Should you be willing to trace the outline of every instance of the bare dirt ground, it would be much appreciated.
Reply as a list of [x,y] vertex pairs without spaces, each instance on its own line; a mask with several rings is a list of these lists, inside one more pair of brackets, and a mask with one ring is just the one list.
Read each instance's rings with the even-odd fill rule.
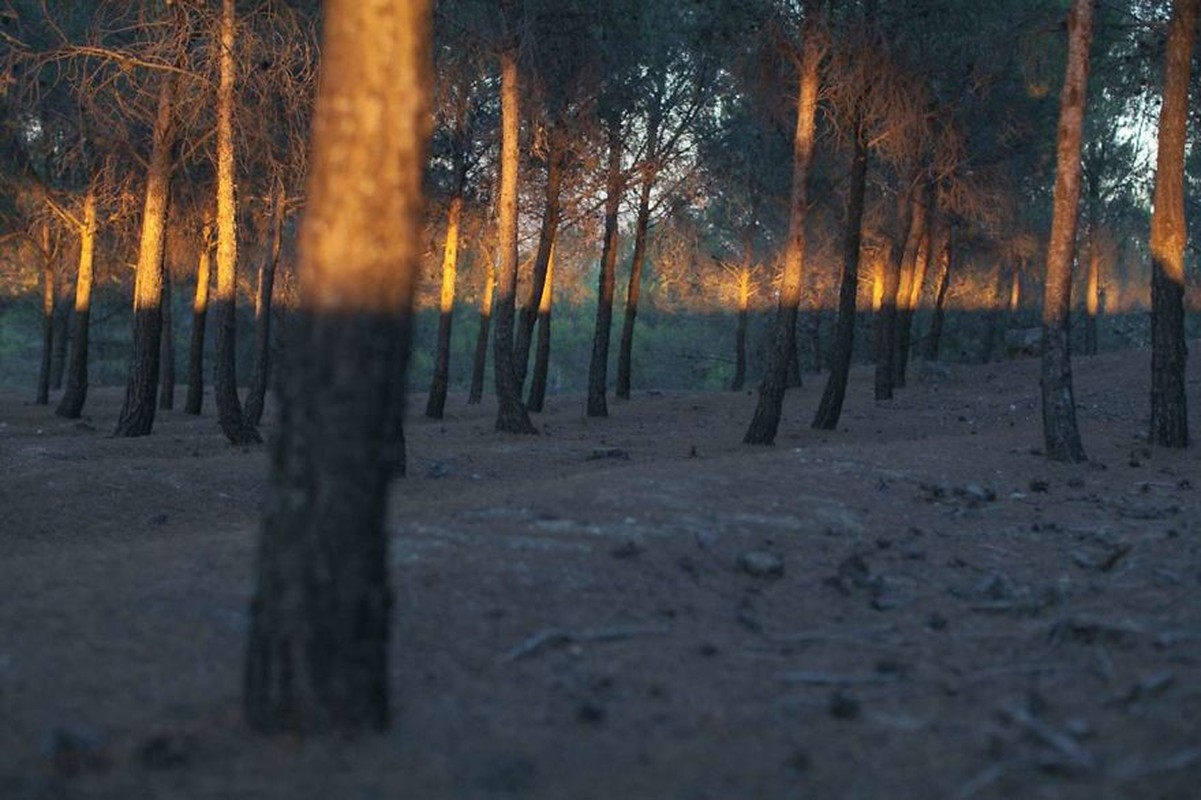
[[[395,604],[393,732],[357,739],[263,740],[245,733],[238,718],[239,674],[266,451],[228,448],[212,420],[162,412],[152,438],[110,439],[121,390],[94,391],[85,422],[61,421],[13,391],[0,398],[0,798],[502,798],[680,800],[756,798],[1197,798],[1201,784],[1201,451],[1169,452],[1144,446],[1148,353],[1129,351],[1075,361],[1081,428],[1092,463],[1060,466],[1042,458],[1036,361],[913,369],[909,387],[889,404],[872,404],[868,370],[855,372],[842,431],[820,434],[807,428],[824,377],[789,395],[778,445],[752,449],[739,443],[755,402],[753,395],[637,392],[604,420],[586,420],[579,396],[553,397],[535,438],[494,434],[492,405],[468,407],[456,396],[443,423],[418,417],[424,398],[412,402],[409,478],[395,484],[390,520]],[[1201,383],[1194,358],[1189,404],[1201,409]]]

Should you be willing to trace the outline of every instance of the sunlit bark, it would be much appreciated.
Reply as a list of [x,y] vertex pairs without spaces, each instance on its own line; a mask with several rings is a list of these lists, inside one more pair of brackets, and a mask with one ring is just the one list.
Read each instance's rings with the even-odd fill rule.
[[447,215],[447,226],[444,238],[439,305],[439,321],[431,386],[425,411],[426,416],[435,419],[442,419],[449,386],[450,352],[458,266],[459,241],[467,170],[466,149],[468,145],[464,121],[460,117],[452,141],[452,157],[454,173],[454,184]]
[[71,346],[70,359],[66,372],[66,388],[56,410],[57,415],[67,418],[77,418],[81,415],[86,399],[88,387],[88,361],[90,310],[94,279],[93,270],[97,219],[97,204],[94,187],[89,187],[84,198],[82,224],[80,228],[80,253],[76,279],[74,308],[75,322]]
[[621,399],[630,399],[631,379],[633,340],[640,299],[642,278],[646,259],[651,193],[657,176],[658,166],[655,161],[659,147],[660,128],[662,123],[661,97],[656,93],[646,125],[646,161],[642,166],[638,208],[635,223],[635,241],[626,296],[621,336],[619,345],[615,395]]
[[114,436],[142,436],[151,433],[155,414],[161,340],[161,306],[165,229],[173,164],[172,153],[175,137],[173,118],[178,76],[168,72],[161,79],[145,192],[138,260],[135,275],[133,341],[131,360],[125,398]]
[[797,119],[793,142],[793,162],[788,233],[784,259],[784,273],[766,372],[760,388],[756,410],[744,438],[746,444],[773,444],[777,433],[788,379],[789,362],[794,360],[796,320],[800,298],[807,243],[805,226],[808,210],[808,186],[815,141],[816,113],[823,46],[818,18],[820,3],[815,0],[805,0],[803,7],[802,51],[797,104]]
[[852,359],[855,323],[857,316],[858,278],[865,202],[868,153],[866,138],[863,130],[861,112],[857,112],[853,125],[854,137],[846,225],[844,235],[838,313],[830,372],[812,425],[814,429],[835,430],[841,414]]
[[553,302],[555,245],[553,240],[548,256],[546,276],[538,310],[537,342],[535,349],[534,367],[530,384],[528,406],[529,410],[535,412],[543,411],[548,378]]
[[258,426],[262,419],[271,368],[273,295],[275,277],[281,255],[287,198],[285,187],[282,180],[277,179],[272,194],[269,228],[269,246],[259,268],[255,308],[256,331],[254,367],[245,405],[244,414],[249,425]]
[[1011,282],[1009,300],[1009,310],[1011,323],[1015,321],[1020,307],[1022,292],[1021,270],[1014,268],[1011,273]]
[[203,367],[205,332],[211,274],[213,221],[211,213],[206,213],[202,229],[195,289],[192,310],[192,325],[190,336],[187,397],[185,403],[184,413],[199,415],[202,409],[204,385]]
[[890,247],[880,262],[880,301],[876,316],[875,337],[875,350],[874,397],[876,401],[888,400],[893,398],[894,356],[893,344],[897,319],[897,296],[900,279],[903,250],[894,245]]
[[238,253],[233,124],[235,97],[235,0],[222,0],[221,35],[217,108],[216,285],[213,301],[217,329],[214,359],[214,391],[219,423],[228,440],[233,444],[248,444],[262,441],[257,429],[245,418],[237,392],[236,362],[236,282]]
[[1152,260],[1152,373],[1150,439],[1153,444],[1171,447],[1186,447],[1189,441],[1185,385],[1187,352],[1184,324],[1183,299],[1185,285],[1184,254],[1187,238],[1187,223],[1184,211],[1184,161],[1187,130],[1190,73],[1198,13],[1198,0],[1175,0],[1168,36],[1162,105],[1159,126],[1158,150],[1150,244]]
[[413,288],[421,252],[422,178],[429,124],[430,4],[422,0],[327,0],[323,67],[313,126],[313,155],[306,213],[299,240],[300,305],[281,383],[280,433],[274,445],[258,555],[244,678],[243,708],[250,727],[265,732],[383,729],[389,725],[388,651],[392,598],[384,521],[388,481],[400,461],[394,452],[394,409],[402,405]]
[[615,269],[618,246],[618,215],[621,198],[625,188],[621,168],[622,147],[620,119],[615,115],[606,121],[607,132],[608,162],[603,245],[598,280],[597,308],[589,372],[586,411],[588,417],[608,417],[606,396],[611,327],[615,285]]
[[1042,406],[1045,449],[1048,458],[1058,461],[1083,461],[1086,457],[1078,431],[1072,381],[1069,340],[1072,273],[1077,225],[1077,212],[1081,189],[1081,163],[1080,156],[1089,64],[1089,48],[1092,36],[1093,0],[1074,0],[1068,19],[1068,53],[1061,99],[1057,143],[1057,165],[1053,201],[1053,218],[1047,257],[1043,318],[1043,349],[1041,369]]
[[519,390],[524,385],[528,364],[534,325],[538,318],[541,300],[544,291],[551,252],[557,233],[561,208],[561,192],[566,145],[562,131],[552,130],[549,137],[549,151],[547,157],[547,180],[545,194],[545,205],[537,252],[535,258],[528,293],[521,306],[516,334],[515,351],[515,366]]
[[502,15],[506,21],[505,43],[501,50],[501,104],[502,108],[501,153],[498,205],[498,266],[493,343],[493,370],[498,409],[495,426],[498,431],[516,433],[536,433],[521,398],[514,360],[514,322],[517,280],[518,256],[517,248],[520,91],[517,60],[518,52],[514,0],[501,0]]
[[35,402],[38,405],[47,405],[49,401],[54,325],[54,313],[56,294],[56,280],[55,257],[51,242],[50,225],[48,221],[43,221],[40,232],[41,236],[40,245],[42,261],[42,336],[41,359],[39,369]]
[[909,349],[913,320],[925,275],[925,260],[929,253],[928,234],[930,212],[931,192],[928,180],[923,175],[920,186],[913,190],[908,232],[905,240],[896,305],[896,318],[892,329],[893,373],[893,388],[905,388]]
[[731,391],[742,391],[745,385],[747,369],[747,336],[749,325],[749,313],[752,290],[752,266],[754,257],[752,228],[751,235],[747,237],[742,263],[737,272],[737,287],[736,309],[737,319],[735,337],[735,371],[730,387]]
[[946,226],[945,234],[938,240],[942,244],[936,245],[934,258],[938,268],[930,331],[926,340],[925,359],[932,361],[939,360],[941,338],[945,317],[947,299],[954,266],[956,225],[952,222]]
[[1095,355],[1098,349],[1097,334],[1097,327],[1099,310],[1099,300],[1101,257],[1100,245],[1095,232],[1091,232],[1087,249],[1087,268],[1085,292],[1085,337],[1084,352],[1088,355]]

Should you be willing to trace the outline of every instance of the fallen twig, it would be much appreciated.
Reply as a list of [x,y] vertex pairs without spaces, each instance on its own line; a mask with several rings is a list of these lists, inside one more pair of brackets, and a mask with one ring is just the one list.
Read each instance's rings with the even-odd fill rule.
[[870,646],[887,646],[887,644],[876,640],[877,637],[893,633],[897,630],[895,625],[883,625],[846,630],[811,630],[785,634],[763,633],[765,639],[776,644],[842,643]]
[[1173,772],[1190,768],[1201,761],[1201,749],[1189,748],[1178,752],[1166,758],[1139,766],[1133,765],[1128,765],[1114,772],[1114,776],[1121,781],[1133,781],[1160,774]]
[[1004,774],[1004,767],[1000,764],[992,764],[963,785],[954,796],[958,800],[968,800],[972,797],[998,780]]
[[991,680],[998,677],[1013,675],[1039,675],[1043,673],[1069,671],[1077,671],[1079,667],[1073,664],[1065,664],[1047,663],[1045,664],[1016,664],[983,669],[964,675],[959,678],[960,685],[977,683]]
[[897,674],[849,675],[800,671],[777,672],[776,679],[782,682],[793,684],[802,684],[818,686],[841,686],[875,684],[895,682],[898,678]]
[[1071,736],[1058,730],[1035,717],[1022,707],[1008,706],[1003,709],[1004,715],[1053,749],[1067,760],[1068,765],[1080,771],[1094,771],[1097,767],[1097,760],[1095,756],[1081,747]]
[[535,634],[508,651],[501,660],[506,664],[533,654],[546,646],[621,640],[642,635],[664,635],[670,632],[670,627],[661,625],[631,625],[575,631],[560,629],[548,629]]

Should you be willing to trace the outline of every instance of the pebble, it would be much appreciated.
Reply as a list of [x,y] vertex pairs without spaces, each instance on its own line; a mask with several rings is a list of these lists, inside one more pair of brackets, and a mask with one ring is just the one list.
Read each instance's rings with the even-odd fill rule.
[[745,573],[758,578],[778,578],[784,575],[784,562],[780,557],[772,553],[764,551],[748,551],[741,554],[738,559],[738,565]]

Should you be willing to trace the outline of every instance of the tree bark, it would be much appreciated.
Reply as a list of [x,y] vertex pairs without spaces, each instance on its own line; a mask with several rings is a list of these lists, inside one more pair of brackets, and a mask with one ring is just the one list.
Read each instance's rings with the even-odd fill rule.
[[629,399],[631,388],[632,349],[634,332],[640,297],[641,284],[645,261],[649,220],[650,196],[654,181],[653,172],[648,170],[644,173],[640,192],[639,203],[635,226],[635,244],[633,252],[619,347],[615,394],[618,399]]
[[743,264],[738,270],[737,318],[735,342],[735,372],[731,384],[731,391],[742,391],[745,385],[747,366],[747,336],[749,325],[749,314],[753,256],[753,233],[745,247]]
[[190,336],[188,378],[188,387],[184,410],[186,414],[199,415],[202,409],[204,386],[203,364],[206,320],[211,276],[211,242],[213,230],[213,221],[210,215],[206,214],[202,229],[199,258],[193,304],[192,325]]
[[413,287],[420,257],[421,185],[429,123],[427,83],[430,69],[431,16],[428,0],[361,3],[356,0],[329,0],[325,5],[324,65],[314,120],[310,199],[300,236],[300,309],[281,393],[280,434],[273,448],[271,474],[261,532],[244,677],[243,709],[250,727],[263,732],[385,729],[389,724],[388,650],[392,599],[384,521],[388,480],[396,463],[388,437],[400,401]]
[[647,119],[646,148],[642,169],[638,208],[635,225],[635,242],[626,297],[618,358],[615,394],[618,399],[629,399],[631,388],[632,351],[635,326],[639,305],[642,279],[646,257],[651,194],[658,171],[657,163],[662,113],[661,85],[651,101],[651,109]]
[[1150,241],[1152,260],[1152,366],[1150,441],[1156,445],[1179,448],[1189,446],[1189,437],[1185,386],[1187,353],[1184,323],[1183,299],[1185,286],[1184,253],[1187,242],[1187,222],[1184,212],[1184,161],[1187,132],[1189,86],[1193,46],[1197,28],[1198,0],[1175,0],[1168,36],[1162,105],[1159,124],[1157,164]]
[[843,252],[843,270],[840,283],[838,314],[830,373],[812,424],[814,429],[833,430],[837,427],[844,401],[853,353],[854,332],[857,315],[858,278],[865,202],[868,155],[867,141],[863,130],[861,113],[857,112],[853,127],[855,131]]
[[522,304],[519,315],[515,348],[515,366],[519,392],[525,381],[534,326],[540,315],[541,298],[544,292],[551,251],[556,238],[560,215],[563,169],[566,147],[562,132],[553,129],[550,134],[550,149],[547,159],[547,181],[545,193],[545,209],[528,293]]
[[165,268],[163,273],[162,310],[162,334],[161,339],[159,409],[164,410],[173,410],[176,379],[174,333],[172,306],[172,284],[170,270]]
[[625,188],[621,167],[622,144],[619,117],[615,113],[606,121],[609,158],[608,163],[604,229],[604,236],[598,281],[597,309],[589,370],[586,414],[590,417],[608,417],[606,393],[615,281],[615,270],[618,245],[618,216],[621,198]]
[[489,334],[494,303],[495,270],[491,260],[486,257],[484,284],[479,307],[477,335],[473,361],[472,377],[467,404],[479,404],[482,398],[488,348]]
[[70,337],[71,308],[72,308],[70,284],[64,280],[58,284],[54,308],[52,346],[50,369],[50,388],[55,391],[62,389],[68,352],[68,344]]
[[545,282],[541,295],[538,315],[537,342],[535,351],[534,368],[530,383],[528,409],[534,412],[542,412],[547,388],[551,334],[553,299],[555,245],[553,241],[549,254]]
[[133,344],[125,398],[114,436],[141,436],[151,434],[156,408],[156,392],[158,385],[161,336],[161,310],[165,229],[170,193],[175,135],[173,118],[178,78],[173,72],[163,76],[160,88],[144,201],[138,261],[135,274]]
[[1021,265],[1015,264],[1011,270],[1011,281],[1008,306],[1009,318],[1008,324],[1012,327],[1016,327],[1020,324],[1019,317],[1022,288],[1022,272]]
[[213,300],[217,326],[214,372],[214,392],[220,428],[232,445],[260,443],[262,439],[256,428],[245,416],[237,392],[236,359],[236,282],[238,251],[237,246],[237,207],[235,195],[235,170],[233,128],[235,93],[235,0],[222,0],[221,37],[217,110],[216,291]]
[[925,241],[925,257],[928,257],[928,226],[931,194],[929,181],[923,176],[919,187],[914,190],[911,209],[909,230],[905,242],[898,290],[896,319],[893,329],[893,388],[902,388],[906,386],[907,369],[912,323],[925,274],[923,247]]
[[1057,138],[1057,168],[1053,199],[1052,229],[1048,246],[1043,315],[1043,350],[1041,366],[1042,412],[1046,455],[1052,460],[1078,462],[1086,459],[1077,426],[1072,379],[1069,341],[1072,273],[1077,225],[1077,212],[1080,195],[1081,161],[1080,156],[1089,64],[1089,48],[1092,36],[1093,0],[1074,0],[1068,18],[1068,53],[1060,105],[1060,115]]
[[935,296],[930,329],[926,342],[925,357],[928,361],[937,361],[940,356],[941,337],[944,323],[947,298],[954,265],[954,261],[956,224],[952,221],[947,227],[947,231],[941,245],[935,249],[936,261],[940,266],[936,283]]
[[897,294],[900,283],[901,263],[903,251],[893,245],[882,263],[882,291],[880,307],[877,313],[875,337],[875,366],[874,397],[876,401],[890,400],[893,396],[894,382],[894,353],[893,342],[895,334],[894,329],[897,323]]
[[56,295],[56,280],[55,255],[52,251],[49,221],[43,221],[41,228],[41,252],[43,265],[42,300],[42,346],[35,401],[36,405],[48,405],[51,379],[51,369],[54,331],[54,314]]
[[1003,312],[1007,306],[1005,299],[1005,267],[998,264],[990,293],[985,333],[983,338],[980,356],[980,363],[985,364],[991,363],[997,355],[997,341],[1003,337],[1001,329],[1001,322],[1006,316]]
[[514,0],[501,0],[500,4],[506,28],[504,45],[501,52],[502,135],[501,140],[500,188],[498,202],[498,231],[499,267],[497,279],[493,355],[494,382],[498,403],[496,431],[529,434],[536,433],[521,398],[515,363],[514,342],[514,323],[518,260],[517,244],[520,93],[517,59],[518,41],[514,26]]
[[283,229],[286,216],[286,193],[283,181],[277,179],[273,194],[270,224],[270,242],[268,251],[259,268],[255,310],[256,326],[256,354],[253,372],[244,411],[247,424],[257,427],[261,422],[271,367],[273,292],[275,277],[282,249]]
[[1098,351],[1097,332],[1097,320],[1099,309],[1100,260],[1101,262],[1099,244],[1094,233],[1090,231],[1087,253],[1087,269],[1085,293],[1085,331],[1084,353],[1088,355],[1096,355]]
[[84,199],[82,226],[80,230],[80,254],[75,287],[74,313],[75,319],[69,363],[67,367],[66,387],[55,413],[69,419],[79,418],[86,400],[88,385],[88,350],[90,307],[93,285],[93,271],[97,216],[95,188],[89,187]]
[[822,338],[822,310],[820,306],[820,300],[815,296],[814,301],[807,314],[806,328],[809,338],[809,344],[811,356],[808,367],[808,371],[813,374],[820,374],[824,365]]
[[824,49],[819,37],[818,17],[820,5],[819,0],[803,0],[802,53],[798,91],[797,118],[793,146],[793,163],[788,235],[785,252],[783,280],[766,371],[760,387],[757,406],[743,443],[768,445],[774,443],[781,416],[790,363],[795,361],[795,333],[807,244],[806,231],[809,174],[814,150],[820,67]]
[[458,253],[461,221],[467,173],[466,149],[468,145],[464,120],[460,118],[452,143],[453,148],[454,185],[448,212],[442,259],[438,333],[436,342],[435,361],[430,390],[425,411],[426,417],[442,420],[449,386],[450,355],[458,260]]

